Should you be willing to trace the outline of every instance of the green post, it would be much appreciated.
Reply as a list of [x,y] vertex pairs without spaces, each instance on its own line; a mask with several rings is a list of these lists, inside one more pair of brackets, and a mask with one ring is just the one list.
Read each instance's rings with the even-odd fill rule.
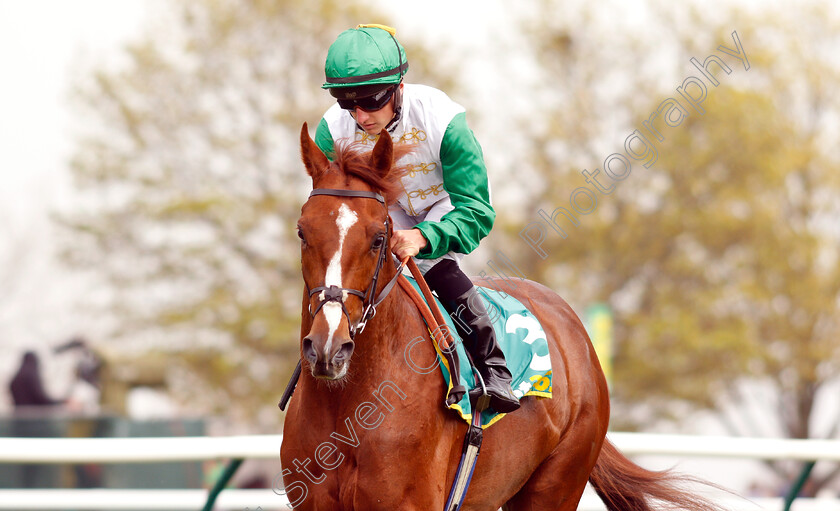
[[233,459],[228,464],[225,469],[208,494],[208,498],[202,511],[212,511],[213,507],[218,496],[228,483],[239,467],[243,463],[244,459]]
[[784,511],[790,511],[793,502],[797,497],[800,492],[807,481],[812,470],[816,462],[812,461],[805,464],[799,477],[790,490],[785,500]]

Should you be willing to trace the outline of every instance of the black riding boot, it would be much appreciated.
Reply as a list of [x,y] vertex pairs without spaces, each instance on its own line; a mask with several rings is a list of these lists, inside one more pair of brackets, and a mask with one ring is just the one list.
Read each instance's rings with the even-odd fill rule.
[[508,413],[518,409],[520,405],[511,388],[512,375],[506,366],[504,355],[497,342],[494,330],[483,301],[479,295],[469,300],[476,290],[471,280],[463,272],[456,261],[449,259],[443,259],[426,272],[424,276],[431,289],[435,291],[452,318],[468,352],[482,377],[491,399],[490,405],[498,412]]
[[512,375],[507,367],[504,355],[497,341],[494,329],[481,296],[470,297],[478,291],[474,288],[446,303],[458,331],[464,341],[464,346],[470,354],[477,369],[484,381],[488,393],[491,397],[490,405],[498,412],[509,413],[519,408],[520,404],[511,387]]

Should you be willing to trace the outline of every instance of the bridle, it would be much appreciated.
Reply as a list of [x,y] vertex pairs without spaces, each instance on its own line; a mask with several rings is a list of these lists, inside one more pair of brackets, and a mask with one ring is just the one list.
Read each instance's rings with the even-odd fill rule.
[[[375,316],[376,308],[385,298],[395,285],[404,265],[402,262],[398,267],[395,275],[382,290],[379,294],[375,296],[379,275],[385,263],[389,249],[386,238],[379,250],[377,264],[369,286],[365,291],[339,287],[334,285],[317,287],[311,290],[307,288],[310,299],[309,312],[313,318],[323,307],[326,303],[335,302],[341,305],[342,311],[347,318],[351,340],[363,331],[368,321]],[[376,200],[386,207],[385,198],[380,194],[375,192],[322,188],[312,190],[309,197],[321,195],[356,198],[366,198]],[[344,301],[346,295],[355,295],[363,300],[363,313],[359,323],[353,325]],[[320,293],[320,302],[313,312],[311,305],[311,297]],[[386,231],[390,231],[390,217],[386,212]]]

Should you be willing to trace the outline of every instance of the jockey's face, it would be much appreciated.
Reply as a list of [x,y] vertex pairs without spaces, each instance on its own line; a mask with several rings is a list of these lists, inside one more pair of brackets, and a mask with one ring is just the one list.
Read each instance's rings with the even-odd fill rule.
[[385,106],[378,110],[372,111],[367,111],[358,107],[350,111],[352,116],[361,127],[370,135],[378,135],[388,124],[394,116],[394,99],[397,94],[392,94],[391,98]]

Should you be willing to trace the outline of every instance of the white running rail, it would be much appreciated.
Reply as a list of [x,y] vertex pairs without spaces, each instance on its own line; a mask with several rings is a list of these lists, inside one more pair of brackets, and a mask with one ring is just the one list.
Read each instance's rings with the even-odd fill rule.
[[[278,459],[283,435],[256,435],[251,436],[150,438],[0,438],[0,464],[43,463],[136,463],[234,459]],[[625,433],[609,433],[608,438],[626,455],[660,455],[690,457],[815,461],[840,461],[840,440],[804,440]],[[99,509],[147,510],[164,509],[201,509],[207,497],[206,490],[113,490],[109,489],[77,490],[17,490],[0,490],[0,509],[30,510]],[[217,509],[250,510],[288,509],[286,498],[269,490],[231,490],[222,491],[217,502]],[[793,511],[840,511],[840,499],[800,499],[794,502]],[[761,499],[751,503],[745,499],[724,503],[731,510],[782,510],[782,499]],[[585,497],[579,510],[594,510],[603,509],[598,500]]]

